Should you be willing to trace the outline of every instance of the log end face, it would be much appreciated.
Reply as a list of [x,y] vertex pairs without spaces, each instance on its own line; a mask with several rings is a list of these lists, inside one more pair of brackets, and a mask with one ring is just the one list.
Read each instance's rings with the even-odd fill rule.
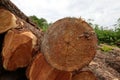
[[3,49],[2,53],[3,59],[3,65],[6,70],[10,70],[11,71],[15,70],[19,68],[25,67],[29,64],[32,59],[33,55],[32,51],[33,49],[33,38],[30,37],[25,35],[24,33],[30,33],[28,32],[20,32],[17,30],[12,30],[8,31],[8,32],[5,37]]
[[36,46],[37,42],[37,37],[31,32],[23,32],[22,34],[26,36],[31,38],[32,40],[32,48],[34,48]]
[[0,9],[0,33],[6,32],[7,31],[12,28],[14,28],[18,26],[16,22],[17,20],[18,19],[14,16],[16,15],[14,15],[10,12],[4,9]]
[[28,79],[33,80],[71,80],[72,76],[72,73],[70,72],[60,71],[50,66],[46,61],[44,57],[40,52],[37,56],[36,54],[36,56],[31,64],[28,68],[26,74]]
[[82,68],[90,62],[94,57],[96,52],[97,42],[97,38],[93,29],[84,21],[80,19],[72,18],[65,18],[56,22],[49,28],[47,32],[44,36],[44,38],[42,44],[42,53],[44,53],[46,59],[51,65],[52,66],[60,70],[71,71],[77,70]]
[[26,75],[28,79],[33,80],[48,80],[46,79],[48,75],[48,74],[53,68],[48,64],[44,58],[44,56],[40,53],[38,54],[34,57],[34,59],[30,65],[29,66],[26,72]]
[[48,76],[46,80],[72,80],[72,73],[71,72],[56,70],[58,69],[55,69],[51,70],[51,71]]
[[91,72],[89,71],[81,71],[80,73],[75,75],[76,76],[73,76],[72,80],[97,80],[96,76]]

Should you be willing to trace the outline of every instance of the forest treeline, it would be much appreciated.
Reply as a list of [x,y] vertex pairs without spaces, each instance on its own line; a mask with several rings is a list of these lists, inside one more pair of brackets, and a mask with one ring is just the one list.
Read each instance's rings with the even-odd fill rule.
[[[94,29],[98,38],[98,42],[101,43],[105,43],[111,45],[115,45],[120,46],[120,18],[118,18],[118,21],[117,19],[115,24],[113,24],[112,28],[106,28],[105,26],[101,26],[97,24],[93,24],[92,19],[90,19],[87,21]],[[48,23],[46,19],[42,18],[39,18],[34,15],[29,17],[33,20],[31,21],[35,22],[43,31],[46,31],[48,27],[49,26],[53,23]],[[109,27],[111,27],[110,25]]]
[[114,26],[108,26],[108,27],[97,25],[99,24],[94,24],[90,22],[88,22],[94,29],[98,38],[99,43],[106,43],[110,45],[115,45],[120,46],[120,17],[118,20],[117,19],[115,24],[112,25]]

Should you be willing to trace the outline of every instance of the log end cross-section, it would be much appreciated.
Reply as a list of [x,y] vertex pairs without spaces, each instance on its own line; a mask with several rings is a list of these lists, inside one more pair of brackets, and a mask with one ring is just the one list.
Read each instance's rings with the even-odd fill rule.
[[28,68],[26,72],[26,74],[29,80],[71,80],[72,76],[72,73],[71,72],[61,71],[54,68],[49,65],[46,61],[43,55],[41,53],[37,55],[36,56],[31,64]]
[[16,70],[18,68],[26,67],[30,62],[33,56],[32,50],[33,52],[34,47],[36,44],[37,40],[36,36],[31,33],[33,32],[27,31],[19,31],[14,29],[9,31],[8,31],[6,35],[5,34],[4,44],[2,52],[3,61],[3,65],[6,70]]
[[12,13],[7,10],[0,8],[0,33],[6,32],[8,30],[12,28],[18,27],[17,26],[17,22],[16,24],[17,19]]
[[43,40],[41,50],[45,57],[48,63],[55,68],[60,69],[58,70],[72,71],[80,69],[86,65],[93,59],[96,52],[97,40],[97,38],[94,31],[86,22],[81,19],[71,18],[65,18],[60,20],[59,20],[50,26],[48,30],[45,34]]
[[72,80],[97,80],[96,76],[91,72],[89,71],[81,71],[80,73],[75,75],[76,76],[73,76]]

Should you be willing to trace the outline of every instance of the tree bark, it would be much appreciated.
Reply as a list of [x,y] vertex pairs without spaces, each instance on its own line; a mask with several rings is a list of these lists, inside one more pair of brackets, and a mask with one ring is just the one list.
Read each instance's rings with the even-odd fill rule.
[[106,63],[108,63],[108,65],[114,69],[119,73],[120,73],[120,58],[119,61],[115,60],[117,61],[113,60],[108,60],[110,59],[106,60]]
[[100,50],[98,50],[96,56],[95,57],[91,62],[88,67],[89,69],[90,70],[95,74],[98,79],[99,80],[119,80],[120,78],[120,73],[119,72],[120,68],[119,64],[120,58],[116,58],[120,56],[117,55],[120,55],[120,51],[118,47],[118,50],[115,49],[114,51],[114,49],[108,52],[104,52]]
[[77,70],[82,68],[86,65],[94,58],[96,51],[97,42],[97,38],[93,29],[84,21],[80,19],[72,18],[65,18],[60,20],[59,20],[49,27],[48,31],[45,34],[43,39],[42,44],[41,50],[45,57],[48,63],[55,68],[60,69],[58,70],[72,71]]
[[40,53],[37,55],[36,56],[31,64],[28,68],[26,72],[26,74],[29,80],[71,80],[72,74],[70,72],[60,71],[55,69],[48,64],[44,58],[44,56]]

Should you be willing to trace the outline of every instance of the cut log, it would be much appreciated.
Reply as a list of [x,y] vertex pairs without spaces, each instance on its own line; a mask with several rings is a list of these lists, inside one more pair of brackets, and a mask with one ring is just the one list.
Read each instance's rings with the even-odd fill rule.
[[92,72],[88,71],[81,71],[80,73],[74,76],[73,76],[72,80],[97,80],[95,76]]
[[[10,29],[14,28],[18,29],[29,30],[36,36],[38,40],[37,41],[36,51],[39,51],[40,50],[42,35],[43,37],[43,33],[40,29],[39,30],[37,26],[33,25],[29,24],[31,23],[25,22],[27,21],[20,18],[16,15],[19,15],[17,13],[15,14],[11,13],[12,11],[11,12],[12,9],[12,7],[10,8],[11,10],[9,11],[3,6],[1,5],[0,6],[0,18],[1,16],[0,20],[1,24],[0,25],[0,33],[6,32]],[[0,3],[1,4],[3,4],[3,2],[5,6],[5,3],[7,5],[6,1],[8,1],[6,0],[5,1],[5,2],[3,1],[5,0],[1,0]],[[18,11],[18,13],[22,13],[20,12]],[[14,7],[14,4],[13,5]]]
[[37,28],[39,28],[35,26],[38,26],[36,24],[32,22],[33,21],[29,19],[20,9],[9,0],[0,0],[0,6],[4,7],[6,9],[12,13],[25,21],[35,27]]
[[49,27],[48,31],[45,34],[42,43],[42,50],[41,48],[42,53],[44,53],[46,59],[49,64],[55,68],[60,69],[58,70],[72,71],[80,69],[86,65],[94,58],[96,51],[97,42],[97,38],[94,31],[86,22],[81,19],[71,18],[66,18],[59,20]]
[[70,72],[62,71],[55,69],[53,69],[48,75],[47,79],[45,80],[72,80],[72,74]]
[[18,26],[16,22],[17,20],[15,16],[11,13],[8,11],[4,9],[0,8],[0,33],[1,33],[5,32],[12,28],[14,28]]
[[117,59],[113,60],[114,59],[108,60],[110,59],[106,59],[106,63],[112,68],[115,69],[119,74],[120,72],[120,56],[118,62]]
[[[39,28],[38,28],[36,24],[35,24],[22,12],[9,0],[0,0],[0,31],[0,35],[2,34],[6,34],[5,36],[5,40],[3,37],[0,36],[0,52],[1,54],[1,49],[2,51],[2,54],[3,64],[1,59],[0,61],[0,74],[1,72],[3,73],[1,65],[5,66],[3,67],[6,69],[12,71],[12,70],[16,70],[17,68],[26,67],[30,62],[34,54],[38,53],[39,50],[40,52],[41,40],[43,35]],[[0,80],[7,80],[8,78],[3,77],[5,78],[0,77]],[[3,38],[4,40],[4,45],[1,41],[2,40],[3,42]],[[1,56],[2,55],[0,55],[0,60],[1,58]],[[13,80],[16,78],[11,79]],[[2,47],[4,49],[2,50]],[[11,29],[14,28],[16,29]],[[22,80],[24,80],[23,78]],[[9,30],[11,31],[8,31]],[[6,74],[5,75],[6,77]]]
[[33,51],[35,46],[37,42],[37,39],[35,35],[33,35],[33,33],[29,31],[22,31],[13,29],[13,30],[8,31],[8,32],[5,36],[3,49],[2,52],[3,61],[3,65],[6,70],[16,70],[18,68],[26,67],[30,62],[32,59],[33,55]]
[[[30,64],[26,72],[26,74],[29,80],[71,80],[72,78],[72,73],[66,71],[72,71],[80,69],[89,63],[93,58],[96,52],[96,45],[97,41],[96,36],[93,30],[86,22],[81,20],[81,19],[70,18],[66,18],[58,21],[51,26],[46,34],[45,34],[42,45],[42,50],[41,47],[42,38],[43,34],[42,33],[35,24],[31,22],[29,18],[23,13],[9,0],[0,0],[0,18],[1,16],[0,23],[1,21],[0,28],[0,34],[3,33],[8,32],[5,36],[2,52],[3,66],[6,70],[10,70],[11,71],[15,70],[19,68],[27,67],[29,63],[30,63],[33,58],[32,64]],[[11,80],[9,79],[16,80],[20,79],[24,80],[25,79],[21,77],[20,78],[18,73],[11,75],[4,73],[6,74],[2,74],[3,76],[0,75],[0,80]],[[45,55],[45,59],[43,55],[39,53],[34,59],[33,59],[34,54],[40,51],[40,48]],[[23,72],[22,74],[24,75],[21,75],[25,77]]]
[[38,54],[37,57],[36,55],[34,59],[28,68],[26,72],[26,74],[29,80],[45,80],[46,77],[48,73],[52,70],[51,66],[48,65],[45,60],[42,54]]
[[95,60],[92,60],[88,67],[96,76],[98,79],[99,80],[119,80],[120,78],[120,72],[119,74],[120,68],[120,64],[119,66],[120,62],[119,64],[120,60],[120,58],[118,58],[120,54],[120,49],[119,48],[115,48],[115,50],[112,50],[108,52],[104,52],[100,50],[100,46],[99,49],[98,48],[97,53],[94,59]]
[[44,58],[44,57],[41,53],[37,55],[36,56],[31,64],[28,68],[26,72],[27,76],[29,80],[71,80],[72,74],[70,72],[60,71],[53,68],[48,64]]

